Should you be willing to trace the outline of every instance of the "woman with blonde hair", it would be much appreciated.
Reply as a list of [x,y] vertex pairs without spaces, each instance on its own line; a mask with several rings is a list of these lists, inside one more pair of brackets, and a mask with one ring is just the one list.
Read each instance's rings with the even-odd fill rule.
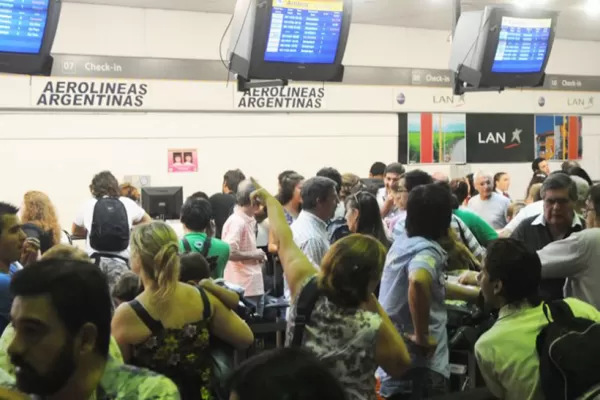
[[131,256],[130,261],[133,272],[139,275],[144,289],[134,300],[120,305],[115,312],[112,323],[112,332],[120,346],[126,362],[153,370],[169,377],[178,385],[183,400],[190,399],[210,398],[209,387],[211,368],[209,353],[209,339],[213,334],[235,348],[244,349],[253,343],[253,335],[247,324],[213,295],[203,289],[179,282],[180,263],[178,238],[174,230],[164,222],[155,221],[135,228],[131,236]]
[[53,246],[61,243],[62,233],[55,208],[46,194],[38,191],[29,191],[24,196],[23,206],[21,212],[21,219],[23,223],[22,229],[28,236],[40,240],[40,251],[43,254]]
[[[272,230],[279,243],[279,253],[293,301],[288,322],[288,344],[306,349],[317,357],[342,383],[349,400],[375,400],[375,371],[378,364],[392,376],[401,376],[410,363],[410,358],[403,340],[382,308],[373,293],[380,280],[387,250],[378,240],[370,236],[354,233],[335,242],[323,258],[319,271],[294,242],[291,230],[286,220],[283,209],[276,199],[254,182],[258,189],[255,195],[268,207]],[[307,296],[311,297],[312,311],[299,306]],[[299,314],[308,322],[305,327],[300,321]]]

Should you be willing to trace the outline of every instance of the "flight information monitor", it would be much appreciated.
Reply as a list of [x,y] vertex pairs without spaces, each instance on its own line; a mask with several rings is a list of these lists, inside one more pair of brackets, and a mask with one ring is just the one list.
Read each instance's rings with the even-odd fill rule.
[[510,74],[531,73],[540,73],[544,65],[548,53],[552,27],[552,19],[548,18],[523,18],[509,17],[503,16],[501,25],[498,44],[492,68],[492,73],[506,73]]
[[49,0],[0,0],[0,53],[36,54],[40,52],[44,37],[48,14]]
[[341,34],[344,5],[344,0],[272,0],[273,4],[268,39],[264,58],[265,62],[312,64],[333,64],[336,58]]

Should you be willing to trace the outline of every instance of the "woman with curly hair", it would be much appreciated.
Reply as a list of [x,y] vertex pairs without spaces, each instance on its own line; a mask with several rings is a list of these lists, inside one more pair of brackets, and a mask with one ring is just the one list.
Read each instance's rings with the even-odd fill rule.
[[59,224],[57,214],[54,206],[46,194],[38,191],[29,191],[24,196],[23,207],[21,213],[21,218],[24,225],[22,228],[28,237],[37,238],[40,242],[40,248],[42,255],[54,245],[61,244],[62,230]]

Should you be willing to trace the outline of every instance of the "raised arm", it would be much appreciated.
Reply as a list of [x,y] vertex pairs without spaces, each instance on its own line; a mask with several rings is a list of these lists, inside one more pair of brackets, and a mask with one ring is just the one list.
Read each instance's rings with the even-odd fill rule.
[[302,283],[309,277],[317,273],[317,270],[310,261],[294,242],[292,232],[286,220],[283,208],[277,199],[276,199],[253,179],[253,183],[257,189],[252,198],[259,198],[266,206],[269,211],[270,227],[274,237],[278,243],[278,254],[280,258],[286,280],[288,284],[293,298],[300,291]]

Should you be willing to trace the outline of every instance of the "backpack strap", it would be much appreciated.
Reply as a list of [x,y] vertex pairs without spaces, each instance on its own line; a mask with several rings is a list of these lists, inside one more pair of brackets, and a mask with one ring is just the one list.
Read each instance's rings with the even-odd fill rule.
[[315,274],[306,284],[298,297],[296,305],[296,316],[294,322],[294,328],[291,346],[292,347],[300,348],[302,344],[305,327],[309,324],[313,310],[320,294],[318,286],[317,277]]
[[154,336],[160,332],[164,329],[162,323],[152,318],[148,312],[138,300],[134,299],[128,303],[132,308],[136,314],[140,319],[148,328]]
[[211,236],[207,235],[207,237],[203,245],[203,247],[201,252],[202,256],[206,259],[208,258],[208,254],[210,250],[212,243],[212,241]]
[[203,320],[209,320],[211,316],[211,305],[208,297],[204,289],[199,286],[197,286],[197,288],[201,296],[203,303],[204,310],[203,313]]
[[189,253],[192,252],[192,249],[190,244],[188,240],[184,237],[182,240],[182,243],[184,250],[185,253]]
[[122,261],[129,266],[129,261],[127,258],[117,255],[118,254],[99,252],[95,252],[90,255],[90,259],[94,260],[94,264],[98,267],[100,263],[102,258],[117,259],[121,260]]
[[544,303],[543,309],[547,320],[550,322],[552,321],[560,325],[567,325],[569,320],[573,319],[574,315],[571,309],[567,303],[563,300],[554,300],[556,301],[548,302]]

